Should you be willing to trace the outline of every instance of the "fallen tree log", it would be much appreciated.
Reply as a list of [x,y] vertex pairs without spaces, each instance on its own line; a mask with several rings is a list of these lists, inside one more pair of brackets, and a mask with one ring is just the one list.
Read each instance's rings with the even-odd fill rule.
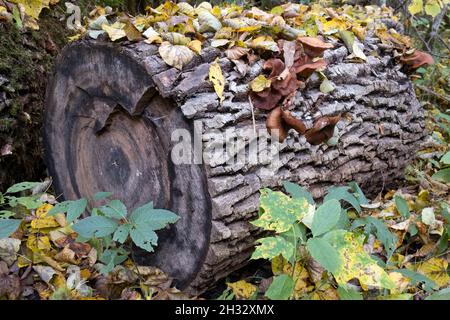
[[[252,251],[259,231],[249,223],[258,213],[258,190],[263,187],[279,188],[286,179],[309,188],[315,197],[322,196],[327,186],[356,180],[367,192],[377,193],[403,175],[403,170],[426,140],[424,114],[408,78],[394,62],[392,55],[374,38],[367,38],[365,45],[379,54],[369,56],[366,63],[352,63],[347,61],[348,52],[345,46],[337,44],[334,49],[326,51],[324,57],[328,64],[325,74],[334,84],[335,90],[324,95],[319,89],[319,77],[311,77],[305,89],[296,93],[292,115],[310,125],[319,117],[343,115],[337,125],[339,138],[335,145],[313,145],[292,129],[284,143],[273,143],[279,152],[276,162],[270,155],[257,161],[231,162],[240,154],[250,154],[248,133],[262,132],[265,140],[269,139],[266,127],[267,112],[253,108],[248,98],[248,83],[262,72],[263,60],[255,62],[244,75],[237,71],[234,64],[213,47],[207,47],[180,71],[166,65],[159,56],[157,47],[143,42],[115,44],[101,41],[80,40],[66,47],[56,62],[55,72],[48,86],[44,138],[48,167],[57,191],[67,199],[92,196],[97,191],[111,191],[131,209],[153,199],[155,207],[168,208],[181,215],[180,221],[161,233],[156,254],[135,253],[138,262],[159,266],[178,281],[178,287],[194,293],[202,292],[216,281],[245,264]],[[184,129],[193,132],[195,119],[202,129],[203,164],[174,164],[171,153],[178,141],[172,141],[171,136],[175,129]],[[210,65],[218,57],[226,82],[225,99],[221,104],[208,77]],[[216,158],[211,150],[239,136],[244,144]]]

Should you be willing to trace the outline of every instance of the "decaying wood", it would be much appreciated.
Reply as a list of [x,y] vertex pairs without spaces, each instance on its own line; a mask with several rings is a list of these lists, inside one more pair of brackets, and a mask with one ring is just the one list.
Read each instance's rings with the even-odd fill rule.
[[[263,187],[279,188],[284,180],[293,181],[309,188],[315,197],[323,196],[326,186],[357,180],[368,192],[379,192],[382,187],[401,177],[403,169],[426,140],[423,111],[415,96],[411,82],[395,63],[391,55],[379,46],[376,39],[368,38],[365,47],[378,51],[378,55],[368,55],[367,63],[352,63],[345,60],[349,53],[345,47],[337,45],[323,55],[329,64],[324,73],[337,87],[330,94],[324,94],[319,91],[320,79],[313,75],[304,90],[297,92],[290,115],[302,121],[309,130],[320,117],[342,115],[338,123],[339,139],[336,146],[309,144],[304,136],[291,129],[286,140],[275,145],[279,151],[279,161],[271,161],[270,157],[257,163],[231,164],[226,161],[240,153],[247,153],[250,139],[246,139],[243,147],[218,159],[207,153],[203,154],[209,163],[200,165],[174,165],[169,158],[174,143],[170,139],[171,131],[176,128],[193,129],[192,120],[201,120],[204,136],[203,146],[206,151],[211,147],[211,136],[217,144],[255,131],[253,126],[266,132],[267,111],[254,109],[255,124],[252,120],[252,108],[248,99],[249,82],[261,73],[264,61],[255,62],[244,75],[233,68],[235,64],[214,48],[208,46],[182,71],[166,66],[157,53],[157,47],[143,43],[118,45],[99,41],[82,40],[67,47],[57,62],[54,76],[48,88],[45,133],[48,166],[59,192],[69,199],[91,195],[98,191],[111,191],[131,208],[153,199],[156,207],[170,208],[182,217],[178,223],[161,233],[158,249],[154,255],[136,252],[139,262],[157,265],[177,279],[179,286],[193,293],[202,292],[216,281],[245,264],[252,251],[259,231],[248,222],[258,214],[258,190]],[[226,79],[225,100],[221,105],[208,78],[209,64],[218,57]],[[233,134],[229,136],[221,134],[231,127]]]

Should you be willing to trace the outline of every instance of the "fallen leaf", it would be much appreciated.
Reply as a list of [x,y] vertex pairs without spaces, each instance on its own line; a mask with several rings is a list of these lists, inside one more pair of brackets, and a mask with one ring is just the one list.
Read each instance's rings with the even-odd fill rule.
[[35,19],[38,19],[41,12],[44,8],[49,8],[50,2],[50,0],[25,0],[27,1],[21,0],[10,0],[8,1],[14,3],[18,4],[23,5],[26,14],[30,16]]
[[149,27],[142,35],[146,38],[145,42],[150,44],[154,43],[158,43],[158,44],[162,43],[162,39],[159,33],[155,31],[153,27]]
[[169,41],[164,41],[159,48],[159,53],[161,57],[167,64],[176,68],[180,70],[187,64],[191,61],[194,56],[194,52],[186,46],[182,45],[172,45]]
[[104,30],[108,35],[112,42],[113,41],[119,40],[126,37],[127,35],[124,29],[125,25],[124,23],[117,22],[111,25],[103,24],[102,26],[102,30]]
[[210,65],[209,72],[209,79],[212,83],[214,87],[214,89],[221,102],[223,102],[224,98],[223,94],[225,85],[225,81],[224,77],[222,73],[222,70],[218,62],[218,60],[216,60]]
[[201,53],[202,45],[201,41],[197,40],[191,40],[187,45],[191,50],[197,54],[199,54]]
[[364,61],[367,61],[367,58],[361,49],[359,41],[356,38],[353,32],[345,30],[341,30],[340,29],[339,34],[341,38],[345,44],[347,48],[355,57],[359,58]]
[[21,241],[17,239],[11,238],[3,238],[5,239],[0,239],[0,259],[7,263],[9,266],[13,264],[17,259],[17,253],[20,249]]
[[237,299],[249,299],[255,294],[257,290],[256,286],[243,280],[242,280],[232,283],[227,283],[227,286],[232,290],[235,295]]
[[440,288],[446,286],[450,283],[450,277],[447,272],[448,263],[445,259],[441,258],[434,257],[424,262],[422,262],[417,265],[417,272],[418,272],[426,276],[435,282]]
[[249,44],[250,48],[266,50],[275,52],[279,52],[279,49],[277,43],[269,36],[260,36],[252,40]]
[[56,273],[56,271],[52,268],[48,266],[44,266],[38,265],[37,266],[33,266],[34,271],[38,274],[41,279],[48,284],[49,284],[53,277]]
[[260,92],[267,88],[270,88],[271,82],[271,80],[267,79],[264,75],[260,75],[254,79],[250,84],[251,90],[254,92]]
[[322,82],[320,86],[320,91],[323,93],[329,93],[335,90],[335,88],[333,82],[325,78]]

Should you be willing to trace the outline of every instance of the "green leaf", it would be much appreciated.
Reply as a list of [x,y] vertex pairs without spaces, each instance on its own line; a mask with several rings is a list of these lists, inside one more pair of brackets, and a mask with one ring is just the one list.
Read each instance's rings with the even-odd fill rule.
[[105,206],[104,206],[100,209],[103,214],[108,217],[113,218],[120,220],[127,217],[127,210],[125,205],[119,200],[113,200],[110,202]]
[[294,252],[294,248],[293,244],[287,241],[281,236],[274,237],[268,237],[256,240],[261,245],[258,245],[252,255],[251,259],[258,259],[262,258],[265,259],[270,260],[276,257],[281,254],[285,259],[290,260]]
[[442,157],[440,160],[440,162],[444,163],[445,164],[450,164],[450,151],[448,152],[444,155]]
[[22,220],[18,219],[0,219],[0,239],[7,238],[12,234],[18,229],[20,225]]
[[274,277],[272,282],[265,294],[265,296],[272,300],[286,300],[292,295],[294,288],[294,282],[292,278],[286,274],[282,274]]
[[350,220],[348,214],[346,210],[342,209],[340,214],[339,219],[334,229],[343,229],[348,230],[351,225]]
[[355,182],[350,182],[349,185],[353,192],[354,193],[356,193],[356,197],[358,200],[359,204],[369,204],[369,202],[367,198],[365,196],[363,192],[360,188],[358,184]]
[[347,286],[343,285],[337,288],[337,292],[340,298],[340,300],[363,300],[363,297],[360,292],[357,291]]
[[394,198],[397,209],[402,216],[408,218],[410,217],[410,213],[408,205],[405,199],[404,199],[400,196],[396,195]]
[[332,81],[331,81],[326,78],[322,81],[322,82],[320,86],[320,91],[325,94],[331,92],[335,90],[335,87]]
[[358,44],[358,42],[353,32],[346,30],[340,30],[339,33],[340,36],[347,48],[354,56],[359,58],[365,61],[368,59],[360,48]]
[[1,210],[0,213],[0,219],[7,219],[14,216],[15,214],[14,212],[6,210]]
[[70,203],[67,210],[67,223],[70,223],[74,221],[81,216],[81,215],[86,209],[87,204],[87,200],[83,198],[78,200],[77,200]]
[[283,182],[283,186],[287,193],[288,193],[294,198],[306,198],[309,204],[313,204],[315,203],[313,198],[311,194],[304,188],[294,183],[290,182]]
[[116,230],[118,226],[118,222],[116,220],[101,216],[92,216],[81,220],[73,225],[73,230],[83,237],[89,238],[96,237],[104,237],[111,234]]
[[152,210],[154,209],[153,202],[149,202],[143,206],[137,208],[131,213],[130,218],[130,222],[131,220],[134,224],[135,222],[135,221],[139,220],[141,216],[145,216],[151,213]]
[[337,201],[343,200],[347,202],[353,206],[357,211],[357,212],[361,212],[361,208],[358,200],[354,195],[349,192],[348,193],[349,187],[333,187],[329,189],[327,194],[324,199],[323,202],[327,202],[329,200],[334,199],[339,200]]
[[335,248],[334,248],[325,240],[321,238],[310,238],[307,243],[307,248],[312,257],[323,267],[328,271],[333,273],[339,269],[341,261],[338,253]]
[[14,6],[13,9],[13,18],[15,22],[17,29],[21,30],[23,27],[23,23],[21,18],[21,14],[17,6]]
[[66,201],[58,203],[47,213],[48,216],[52,216],[58,213],[66,213],[72,201],[68,200],[70,201]]
[[128,252],[122,248],[109,248],[111,249],[107,249],[100,255],[99,260],[106,265],[100,269],[100,272],[105,275],[109,274],[113,270],[115,266],[123,262],[127,259],[128,255]]
[[106,198],[111,196],[112,195],[114,194],[111,192],[99,192],[97,193],[93,196],[93,200],[98,201]]
[[447,288],[440,290],[432,294],[426,298],[424,299],[427,300],[450,300],[450,288]]
[[180,217],[174,213],[168,210],[162,209],[151,209],[147,210],[142,207],[135,210],[130,218],[131,222],[138,226],[144,224],[153,230],[159,230],[164,228],[170,223],[175,223]]
[[339,220],[341,211],[341,207],[339,201],[335,199],[333,199],[325,202],[318,208],[314,215],[313,221],[311,229],[314,236],[315,237],[319,236],[329,231],[334,228]]
[[415,285],[419,283],[423,283],[423,286],[426,291],[433,291],[433,289],[437,289],[439,288],[437,284],[434,281],[420,273],[407,269],[395,269],[397,270],[392,270],[393,272],[397,272],[410,279],[411,279],[413,285]]
[[153,229],[145,225],[140,225],[133,227],[130,232],[130,235],[133,242],[139,247],[149,252],[153,252],[154,251],[153,246],[156,246],[158,238],[156,233],[153,230]]
[[450,168],[446,168],[441,170],[440,170],[436,172],[436,173],[432,175],[432,179],[439,181],[445,182],[446,183],[450,183]]
[[305,244],[307,240],[306,232],[307,232],[305,224],[301,224],[297,223],[292,226],[294,227],[288,230],[288,231],[281,234],[280,236],[281,236],[287,240],[288,242],[293,243],[296,241],[301,244]]
[[383,222],[372,217],[366,217],[364,218],[358,219],[354,221],[351,228],[352,230],[360,226],[373,226],[376,231],[376,237],[382,242],[386,252],[388,260],[389,260],[393,253],[396,248],[397,240],[397,236],[389,231],[387,227]]
[[260,190],[261,195],[260,200],[261,214],[257,220],[250,222],[254,225],[262,228],[268,230],[276,231],[278,233],[282,233],[288,231],[294,223],[301,220],[308,210],[309,206],[307,201],[305,198],[293,199],[279,191],[275,191],[265,188]]
[[113,238],[113,240],[123,244],[127,239],[131,229],[131,225],[129,224],[123,224],[118,227],[114,233]]
[[22,183],[15,184],[7,189],[6,194],[10,193],[14,193],[22,191],[29,190],[35,187],[41,183],[37,182],[20,182]]
[[40,199],[36,196],[32,196],[28,197],[17,197],[19,198],[13,197],[8,197],[10,206],[13,207],[17,206],[17,204],[19,204],[30,210],[36,209],[43,205],[43,202],[39,200]]

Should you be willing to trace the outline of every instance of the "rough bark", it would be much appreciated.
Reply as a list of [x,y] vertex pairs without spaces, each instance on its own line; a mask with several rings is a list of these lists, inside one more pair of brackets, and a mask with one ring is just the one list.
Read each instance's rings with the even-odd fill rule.
[[[260,232],[249,223],[258,213],[258,190],[263,187],[279,188],[284,180],[293,181],[309,188],[315,197],[323,196],[326,186],[357,180],[368,192],[378,192],[386,185],[401,177],[403,169],[426,140],[423,111],[415,96],[412,85],[390,54],[373,38],[367,38],[365,50],[375,50],[379,55],[369,55],[367,63],[346,62],[347,48],[338,45],[324,55],[329,64],[324,74],[337,86],[333,92],[325,95],[319,91],[320,80],[313,76],[304,90],[297,92],[292,113],[310,126],[320,116],[344,114],[338,125],[340,138],[336,146],[319,145],[314,147],[292,129],[284,142],[275,144],[279,152],[279,162],[267,157],[256,162],[232,163],[227,161],[243,153],[248,155],[250,140],[247,134],[256,128],[265,131],[266,112],[254,109],[255,127],[252,118],[252,107],[248,99],[248,83],[262,72],[262,61],[256,62],[244,76],[235,70],[234,63],[223,57],[217,49],[207,47],[182,71],[167,66],[158,55],[157,47],[143,43],[118,45],[99,41],[79,41],[67,47],[57,61],[54,75],[48,87],[45,127],[45,144],[47,151],[47,163],[57,189],[66,198],[88,197],[98,191],[112,191],[131,208],[153,199],[157,207],[171,208],[183,218],[170,229],[162,231],[157,252],[151,256],[140,251],[135,254],[139,262],[157,265],[177,279],[179,286],[193,293],[201,293],[217,280],[245,264]],[[242,146],[225,156],[214,158],[206,151],[204,155],[207,163],[195,165],[173,165],[169,154],[175,143],[169,138],[174,128],[187,128],[192,131],[194,119],[201,121],[203,133],[203,148],[207,150],[229,139],[244,137]],[[208,79],[209,64],[217,57],[226,78],[225,101],[220,103]],[[232,129],[233,135],[223,135],[228,129]]]

